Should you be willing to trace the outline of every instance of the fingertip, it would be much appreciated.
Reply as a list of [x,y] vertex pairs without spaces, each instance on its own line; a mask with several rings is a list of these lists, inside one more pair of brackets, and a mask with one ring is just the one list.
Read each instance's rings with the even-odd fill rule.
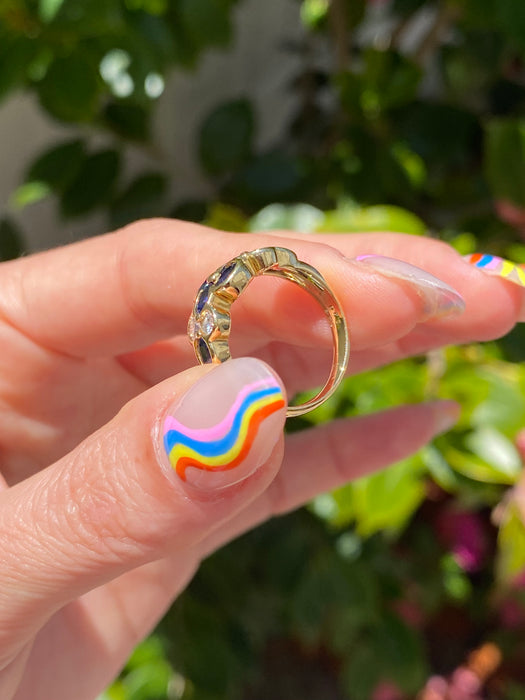
[[450,430],[459,420],[461,413],[461,407],[457,402],[450,400],[441,400],[432,403],[434,414],[434,433],[436,436],[444,433]]
[[216,366],[202,377],[171,405],[163,415],[155,437],[156,451],[161,465],[171,479],[176,478],[184,485],[204,491],[217,491],[245,480],[266,462],[282,435],[286,412],[286,395],[281,381],[269,366],[256,358],[238,358]]

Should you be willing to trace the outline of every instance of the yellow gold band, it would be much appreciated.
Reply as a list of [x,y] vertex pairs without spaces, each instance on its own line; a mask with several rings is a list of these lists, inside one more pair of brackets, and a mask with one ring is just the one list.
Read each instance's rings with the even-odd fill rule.
[[333,340],[333,357],[331,369],[327,382],[317,395],[309,401],[298,406],[289,406],[287,416],[299,416],[316,408],[334,393],[344,376],[348,364],[350,347],[348,337],[347,326],[341,306],[321,274],[313,267],[299,260],[293,251],[280,247],[266,247],[249,252],[245,252],[226,263],[208,277],[198,291],[188,326],[188,334],[200,364],[221,363],[230,358],[229,337],[231,324],[230,307],[255,276],[272,275],[292,281],[308,292],[320,303],[329,322]]

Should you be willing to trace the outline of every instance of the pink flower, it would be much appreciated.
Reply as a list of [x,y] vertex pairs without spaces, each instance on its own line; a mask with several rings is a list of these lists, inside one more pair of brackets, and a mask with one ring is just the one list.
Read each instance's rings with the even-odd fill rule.
[[515,599],[509,598],[504,600],[499,609],[499,617],[502,627],[509,629],[517,629],[522,628],[525,620],[525,610]]
[[424,617],[424,613],[419,603],[408,598],[404,598],[396,601],[393,606],[395,611],[409,627],[416,629],[420,629],[423,625],[425,621]]
[[482,521],[479,515],[473,512],[456,510],[456,508],[448,508],[441,511],[436,521],[437,532],[445,546],[449,547],[458,565],[466,572],[474,572],[481,568],[487,549],[487,543]]
[[403,696],[402,692],[399,689],[394,683],[386,681],[380,681],[373,691],[371,696],[371,700],[402,700]]
[[421,693],[421,700],[445,700],[447,697],[448,688],[449,686],[447,680],[441,676],[432,676],[427,681],[424,688]]
[[498,200],[495,204],[496,210],[499,218],[517,230],[523,235],[525,235],[525,209],[508,201],[502,200]]

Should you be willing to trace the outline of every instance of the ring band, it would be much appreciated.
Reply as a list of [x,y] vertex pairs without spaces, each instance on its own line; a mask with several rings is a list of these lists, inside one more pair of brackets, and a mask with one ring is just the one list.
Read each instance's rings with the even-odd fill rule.
[[214,363],[218,364],[230,359],[229,338],[231,324],[230,307],[255,276],[272,275],[292,281],[308,292],[320,303],[329,322],[333,340],[333,359],[330,374],[325,385],[314,398],[298,406],[289,406],[286,416],[300,416],[316,408],[334,393],[344,376],[348,364],[350,347],[348,337],[347,326],[341,306],[322,275],[313,267],[299,260],[293,251],[280,247],[267,247],[248,252],[244,252],[223,265],[207,278],[198,291],[188,325],[188,335],[193,345],[198,361],[202,364]]

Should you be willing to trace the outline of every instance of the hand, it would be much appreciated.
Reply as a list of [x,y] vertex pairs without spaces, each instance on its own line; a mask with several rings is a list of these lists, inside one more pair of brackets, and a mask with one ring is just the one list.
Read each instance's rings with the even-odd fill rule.
[[[0,497],[0,696],[6,700],[91,700],[115,675],[138,640],[147,634],[210,551],[261,521],[295,507],[321,492],[408,455],[455,421],[458,407],[448,401],[402,407],[375,416],[344,420],[288,437],[283,463],[284,383],[289,395],[323,382],[320,352],[331,343],[319,320],[318,310],[295,285],[273,281],[249,289],[235,304],[233,355],[266,358],[279,375],[258,359],[237,359],[215,368],[197,366],[184,333],[195,291],[209,273],[241,251],[274,244],[290,248],[321,271],[342,302],[351,326],[353,372],[445,344],[496,337],[506,332],[521,315],[522,290],[468,266],[451,248],[432,240],[390,234],[301,236],[283,233],[256,235],[226,234],[174,221],[142,221],[117,233],[0,265],[0,461],[3,475]],[[271,389],[271,411],[262,421],[251,446],[235,469],[215,473],[189,468],[178,473],[171,468],[162,441],[163,430],[181,427],[186,433],[215,426],[235,405],[236,398],[255,384]],[[454,293],[416,269],[378,259],[358,262],[351,258],[373,253],[412,262],[454,285],[467,302],[462,316],[449,314],[461,305]],[[383,436],[381,451],[376,448],[378,430]]]

